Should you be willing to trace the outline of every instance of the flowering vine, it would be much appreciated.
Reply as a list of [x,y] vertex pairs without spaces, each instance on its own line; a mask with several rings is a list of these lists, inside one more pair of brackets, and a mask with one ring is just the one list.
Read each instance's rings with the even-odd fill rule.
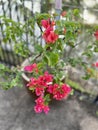
[[[98,27],[95,27],[91,29],[83,30],[83,26],[81,22],[81,18],[80,13],[78,9],[74,9],[71,11],[62,11],[62,12],[60,16],[60,20],[55,20],[57,14],[52,14],[52,15],[44,13],[42,14],[36,13],[33,18],[27,20],[26,23],[18,23],[10,19],[11,20],[1,17],[1,21],[4,21],[1,25],[5,23],[4,37],[3,41],[7,42],[8,41],[12,41],[15,43],[14,50],[17,55],[26,58],[30,57],[30,64],[24,65],[24,69],[20,66],[15,67],[17,68],[9,69],[1,64],[0,67],[0,72],[3,76],[7,73],[13,75],[15,76],[11,76],[11,80],[6,80],[10,82],[7,82],[2,84],[5,89],[11,88],[14,86],[20,86],[20,80],[22,81],[20,77],[24,73],[28,75],[29,79],[26,86],[32,93],[35,93],[36,97],[34,109],[36,113],[38,113],[45,112],[46,114],[49,112],[50,108],[49,104],[52,99],[58,100],[59,101],[63,99],[66,99],[71,92],[73,83],[69,86],[66,80],[66,78],[70,78],[68,74],[68,68],[69,66],[74,67],[81,66],[81,68],[85,70],[85,75],[83,78],[87,80],[91,77],[98,77],[97,73],[96,75],[94,69],[98,67],[98,62],[94,62],[92,65],[92,62],[89,62],[94,56],[94,54],[98,53]],[[87,35],[90,42],[84,43],[86,42],[81,41],[83,35],[84,37],[84,33]],[[28,34],[29,38],[29,44],[24,40],[24,33]],[[39,36],[35,36],[35,30],[37,24],[38,32],[40,29],[40,34]],[[12,80],[12,77],[16,77],[14,78]],[[91,63],[91,67],[90,68],[90,63]],[[30,43],[31,46],[29,46]]]

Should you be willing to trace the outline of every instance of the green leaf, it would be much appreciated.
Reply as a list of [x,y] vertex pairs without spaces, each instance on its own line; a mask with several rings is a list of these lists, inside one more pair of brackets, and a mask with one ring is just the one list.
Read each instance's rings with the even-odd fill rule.
[[46,106],[47,104],[48,106],[48,102],[52,99],[50,99],[50,94],[46,94],[44,98]]
[[83,77],[82,78],[86,80],[90,79],[91,75],[89,74],[87,74]]
[[35,46],[34,44],[35,50],[36,51],[40,53],[43,51],[42,45],[36,44]]
[[73,13],[75,16],[79,16],[80,11],[78,9],[75,9],[74,8]]
[[56,53],[52,52],[49,52],[45,54],[45,60],[48,64],[50,66],[54,66],[58,63],[59,57],[60,56]]
[[38,62],[40,63],[37,63],[38,68],[41,69],[43,68],[44,64],[43,62]]
[[88,49],[92,49],[92,45],[88,45],[87,48]]
[[63,47],[61,43],[60,42],[57,46],[57,49],[61,51],[63,50]]
[[52,53],[50,54],[51,66],[53,66],[57,64],[59,59],[59,55],[56,53]]
[[85,55],[90,58],[94,55],[93,54],[92,50],[88,50],[83,53],[81,54],[84,55]]
[[33,87],[29,87],[29,91],[30,90],[34,92],[34,88]]
[[0,64],[0,70],[4,70],[5,68],[6,67],[2,64]]
[[48,54],[45,54],[43,58],[44,62],[49,65],[51,64],[51,62],[49,58]]
[[14,49],[15,53],[19,55],[24,57],[28,57],[30,52],[30,51],[27,44],[24,42],[19,42],[21,43],[16,43],[14,47]]
[[98,52],[98,47],[95,47],[94,50],[94,52]]
[[52,16],[49,14],[45,13],[39,14],[41,13],[37,13],[36,12],[35,17],[37,21],[37,23],[40,27],[41,23],[41,20],[50,18]]
[[69,63],[74,67],[82,61],[78,58],[69,58]]
[[13,86],[17,86],[17,80],[15,79],[14,78],[11,82],[10,88],[11,87],[12,89]]

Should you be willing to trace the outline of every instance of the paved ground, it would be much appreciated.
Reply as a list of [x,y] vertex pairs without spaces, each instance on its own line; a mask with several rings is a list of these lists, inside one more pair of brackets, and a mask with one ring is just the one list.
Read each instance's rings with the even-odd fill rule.
[[36,114],[33,110],[34,105],[34,101],[30,95],[29,96],[26,90],[25,92],[25,88],[14,88],[8,91],[0,90],[0,130],[98,130],[98,119],[95,113],[96,109],[97,110],[98,106],[94,106],[90,103],[80,102],[74,97],[72,97],[67,100],[62,101],[58,102],[52,102],[50,111],[47,116],[44,113],[40,114]]

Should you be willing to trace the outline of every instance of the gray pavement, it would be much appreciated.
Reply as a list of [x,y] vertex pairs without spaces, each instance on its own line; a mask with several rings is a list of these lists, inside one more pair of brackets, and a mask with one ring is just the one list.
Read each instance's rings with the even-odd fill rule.
[[67,100],[65,100],[58,102],[52,102],[50,108],[51,106],[51,108],[50,112],[46,115],[44,113],[40,114],[36,114],[33,109],[34,105],[34,99],[29,95],[28,94],[25,88],[24,87],[22,88],[14,88],[7,91],[1,90],[0,91],[0,130],[98,130],[98,118],[92,113],[95,113],[95,109],[94,108],[91,104],[79,102],[76,98],[72,97]]

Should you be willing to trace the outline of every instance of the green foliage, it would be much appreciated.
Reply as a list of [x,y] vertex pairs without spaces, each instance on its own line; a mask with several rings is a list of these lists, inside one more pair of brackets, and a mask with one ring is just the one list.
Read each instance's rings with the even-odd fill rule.
[[50,18],[52,16],[50,14],[46,13],[41,13],[43,14],[36,13],[35,15],[35,19],[39,27],[41,26],[41,20]]
[[2,64],[0,64],[0,70],[4,70],[5,68],[6,67]]
[[69,58],[69,62],[71,65],[71,66],[75,67],[77,65],[81,64],[81,59],[79,58]]
[[47,52],[44,56],[44,61],[50,66],[55,66],[57,64],[59,59],[59,55],[57,53],[51,52]]
[[75,81],[73,81],[69,78],[70,79],[66,79],[66,83],[70,86],[75,90],[80,91],[82,93],[86,93],[91,95],[95,95],[93,94],[95,93],[88,91],[81,86],[80,84]]
[[[31,55],[31,60],[30,62],[31,64],[36,62],[39,70],[39,73],[35,75],[36,74],[32,75],[38,77],[36,76],[42,75],[44,71],[48,71],[52,74],[54,75],[54,82],[62,84],[62,79],[66,77],[66,69],[67,65],[71,65],[73,67],[77,67],[77,65],[83,67],[85,72],[86,72],[85,76],[83,78],[87,80],[91,77],[92,77],[93,73],[87,73],[86,68],[87,70],[87,66],[89,66],[89,62],[86,63],[85,58],[85,56],[88,60],[94,57],[94,53],[98,53],[98,40],[94,39],[94,31],[96,31],[97,27],[94,27],[92,30],[88,29],[84,32],[89,35],[87,36],[92,36],[92,40],[90,43],[86,43],[86,47],[85,48],[81,50],[81,42],[77,43],[77,42],[83,33],[84,33],[83,28],[82,30],[83,24],[81,23],[80,10],[76,9],[72,9],[74,10],[69,10],[66,14],[65,19],[62,19],[55,21],[56,14],[51,15],[47,13],[37,13],[33,16],[34,17],[29,19],[24,23],[22,23],[16,22],[11,19],[2,16],[1,19],[1,28],[4,24],[5,28],[5,31],[4,29],[3,34],[5,36],[3,40],[5,44],[10,41],[11,41],[15,44],[14,49],[15,53],[19,56],[21,56],[25,58],[27,58]],[[6,89],[11,88],[14,86],[20,86],[21,82],[20,81],[22,72],[21,71],[21,67],[18,69],[17,67],[11,70],[7,67],[1,64],[0,65],[0,76],[4,78],[7,82],[1,84]],[[39,40],[37,36],[35,36],[34,30],[37,24],[41,34],[39,37],[43,38],[45,40],[42,36],[46,34],[45,29],[47,28],[42,27],[41,22],[41,20],[47,20],[48,18],[48,22],[45,24],[50,24],[51,27],[54,21],[56,25],[57,26],[53,27],[54,34],[48,37],[48,36],[50,32],[47,33],[46,38],[48,38],[48,40],[53,40],[55,33],[57,37],[57,39],[54,43],[45,41],[44,45],[42,40],[40,44],[41,39]],[[27,43],[23,36],[27,34],[28,35],[30,43]],[[68,80],[69,84],[69,85],[73,85],[74,87],[78,88],[78,85]],[[74,54],[77,50],[78,47],[81,51],[81,55],[79,52],[79,56]],[[34,48],[34,52],[30,51],[31,47],[29,50],[28,44],[29,44]],[[46,96],[46,100],[48,100],[49,96],[50,95]],[[30,90],[35,91],[31,87]],[[79,90],[83,91],[85,90],[81,89]]]
[[91,75],[87,73],[86,72],[85,76],[81,77],[86,80],[90,79]]
[[40,46],[37,42],[34,46],[35,46],[35,52],[38,53],[42,53],[43,52],[43,48],[41,44]]
[[73,11],[73,15],[80,17],[80,11],[78,9],[74,9]]
[[22,28],[22,24],[18,22],[16,22],[8,18],[2,17],[2,26],[5,25],[6,27],[3,33],[3,34],[5,37],[3,40],[5,43],[10,40],[17,41],[17,37],[21,37],[24,30]]
[[44,98],[45,102],[45,105],[49,105],[47,104],[51,101],[50,97],[50,94],[46,94]]
[[0,83],[0,87],[1,87],[6,90],[15,86],[20,87],[22,87],[22,77],[21,76],[22,72],[20,72],[15,68],[11,69],[8,67],[2,64],[0,64],[0,76],[1,80]]
[[83,87],[82,88],[80,84],[76,82],[69,79],[68,80],[67,78],[66,83],[74,89],[82,92],[85,92],[84,88]]
[[19,43],[16,43],[14,47],[15,53],[21,56],[26,58],[27,57],[30,55],[30,52],[28,48],[28,44],[23,42]]
[[81,54],[84,55],[88,57],[88,58],[92,58],[93,54],[93,51],[91,50],[87,50]]

